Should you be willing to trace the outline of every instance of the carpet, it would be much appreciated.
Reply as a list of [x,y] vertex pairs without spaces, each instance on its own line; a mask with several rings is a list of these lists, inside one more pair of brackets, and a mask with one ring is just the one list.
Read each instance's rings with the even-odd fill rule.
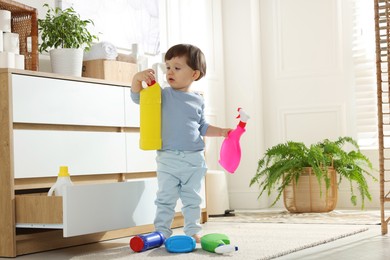
[[[248,210],[244,211],[235,211],[234,221],[242,223],[274,223],[305,224],[332,224],[355,225],[380,225],[381,221],[379,209],[375,211],[357,210],[344,210],[340,211],[336,210],[328,213],[291,213],[285,210],[252,210],[254,211]],[[231,217],[210,217],[208,221],[211,222],[231,222]]]
[[[127,244],[93,253],[75,256],[71,258],[72,260],[119,259],[168,259],[209,259],[215,257],[219,257],[231,259],[244,259],[249,260],[254,259],[259,260],[270,259],[286,255],[301,250],[312,247],[357,234],[368,230],[368,226],[350,225],[321,225],[293,224],[237,223],[233,222],[227,225],[227,223],[209,222],[203,225],[203,230],[204,234],[215,233],[222,233],[228,235],[232,244],[238,246],[239,250],[233,253],[223,256],[208,252],[201,249],[200,244],[192,253],[182,254],[174,254],[168,253],[164,247],[157,248],[139,253],[134,253]],[[179,228],[179,235],[181,230]]]

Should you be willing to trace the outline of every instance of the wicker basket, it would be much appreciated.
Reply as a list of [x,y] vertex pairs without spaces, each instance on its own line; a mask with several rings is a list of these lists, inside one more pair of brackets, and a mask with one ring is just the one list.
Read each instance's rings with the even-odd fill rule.
[[337,184],[337,177],[336,172],[333,167],[328,169],[328,176],[330,179],[330,186],[328,190],[326,188],[325,182],[321,180],[321,189],[316,176],[309,167],[304,169],[304,170],[297,183],[294,179],[288,186],[286,186],[283,192],[284,204],[287,210],[294,213],[323,212],[329,212],[335,209],[337,202],[338,193]]
[[[37,71],[39,63],[38,44],[38,34],[37,13],[36,9],[14,1],[6,0],[0,0],[0,9],[7,10],[11,12],[11,31],[19,34],[20,54],[24,55],[25,61],[25,69],[30,70]],[[31,37],[31,50],[28,50],[28,38]]]

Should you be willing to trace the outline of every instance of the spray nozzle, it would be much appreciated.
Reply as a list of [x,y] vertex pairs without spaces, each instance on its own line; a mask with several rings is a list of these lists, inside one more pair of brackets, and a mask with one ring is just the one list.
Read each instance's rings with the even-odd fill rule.
[[215,248],[215,253],[220,254],[225,254],[230,253],[236,251],[238,251],[238,247],[230,244],[220,244],[219,246]]
[[240,118],[240,121],[244,122],[248,122],[247,121],[250,117],[242,108],[238,108],[237,110],[239,113],[239,115],[235,118]]

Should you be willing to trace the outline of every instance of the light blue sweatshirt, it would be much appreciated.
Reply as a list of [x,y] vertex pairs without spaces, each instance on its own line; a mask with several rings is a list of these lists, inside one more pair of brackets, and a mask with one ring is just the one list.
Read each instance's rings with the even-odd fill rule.
[[[177,91],[169,87],[165,87],[162,90],[162,150],[198,151],[204,150],[205,145],[202,136],[204,136],[209,126],[205,119],[204,110],[204,100],[202,96],[196,93]],[[139,104],[140,98],[140,94],[131,92],[131,97],[134,103]]]

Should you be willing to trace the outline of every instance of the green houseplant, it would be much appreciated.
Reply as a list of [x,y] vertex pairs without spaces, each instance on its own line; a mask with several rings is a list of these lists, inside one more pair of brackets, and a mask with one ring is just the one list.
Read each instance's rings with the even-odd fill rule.
[[[38,19],[38,28],[41,38],[38,49],[40,53],[49,52],[53,72],[69,75],[81,76],[83,52],[91,47],[93,41],[98,40],[97,36],[90,33],[87,27],[89,24],[94,25],[92,19],[82,20],[79,14],[71,7],[63,10],[60,8],[52,8],[47,4],[42,5],[48,9],[44,19]],[[70,65],[66,65],[67,58],[69,58],[71,63]],[[59,58],[59,63],[53,62],[55,58]],[[70,67],[57,67],[63,65],[64,65]],[[74,52],[76,56],[72,55]]]
[[323,183],[327,191],[331,186],[331,181],[328,172],[329,169],[334,169],[338,176],[338,184],[344,179],[349,180],[351,193],[351,201],[353,205],[357,205],[357,197],[354,190],[358,189],[360,196],[363,209],[365,197],[371,201],[371,195],[368,189],[368,185],[366,179],[366,175],[375,180],[377,179],[369,172],[373,169],[372,162],[363,154],[362,154],[356,141],[350,137],[340,137],[334,141],[326,139],[320,142],[307,146],[301,142],[288,141],[284,143],[278,144],[266,150],[265,154],[258,162],[257,170],[250,182],[250,186],[258,184],[260,188],[259,198],[265,191],[270,195],[273,190],[277,190],[277,195],[271,206],[273,206],[278,201],[286,188],[294,181],[298,183],[301,176],[305,168],[310,167],[318,183]]

